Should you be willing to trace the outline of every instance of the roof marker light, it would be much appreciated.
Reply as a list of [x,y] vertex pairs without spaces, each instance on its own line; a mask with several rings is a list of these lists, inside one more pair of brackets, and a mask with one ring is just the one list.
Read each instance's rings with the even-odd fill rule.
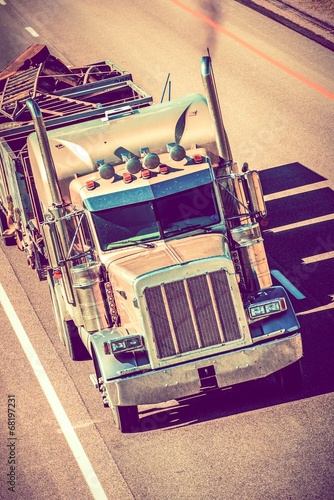
[[160,164],[159,168],[159,172],[164,175],[168,173],[169,171],[169,169],[167,165],[165,164]]
[[86,186],[87,190],[94,190],[96,188],[96,184],[94,180],[90,180],[86,181]]
[[146,169],[144,169],[141,171],[141,175],[143,179],[149,179],[151,177],[151,173],[150,170]]
[[203,159],[202,155],[200,154],[194,154],[193,159],[195,164],[196,163],[202,163]]
[[123,179],[124,183],[131,183],[133,179],[132,180],[132,176],[130,172],[125,172],[127,173],[123,173]]

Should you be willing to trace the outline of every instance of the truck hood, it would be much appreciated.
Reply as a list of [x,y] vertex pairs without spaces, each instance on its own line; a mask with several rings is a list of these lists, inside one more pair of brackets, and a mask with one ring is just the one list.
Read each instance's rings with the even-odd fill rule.
[[131,282],[139,276],[145,274],[176,265],[186,264],[188,262],[201,259],[220,256],[226,256],[226,251],[224,235],[215,233],[213,234],[202,234],[190,237],[178,239],[170,241],[159,241],[154,248],[131,247],[121,254],[114,255],[107,265],[109,273],[113,282],[117,276]]
[[222,263],[218,266],[228,268],[228,273],[234,273],[233,265],[228,255],[224,235],[217,233],[208,233],[167,241],[158,241],[154,248],[130,247],[113,254],[105,264],[108,270],[109,279],[112,285],[116,306],[123,326],[130,326],[138,331],[142,331],[141,318],[141,312],[135,305],[143,287],[152,285],[156,282],[169,282],[175,279],[179,280],[189,274],[203,274],[217,267],[217,260]]

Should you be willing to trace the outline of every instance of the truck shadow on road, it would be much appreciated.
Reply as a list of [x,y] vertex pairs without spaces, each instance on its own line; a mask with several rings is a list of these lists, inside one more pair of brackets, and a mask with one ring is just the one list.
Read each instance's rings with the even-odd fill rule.
[[299,163],[294,163],[269,169],[260,173],[264,192],[267,199],[267,206],[270,225],[263,235],[271,269],[277,269],[306,297],[300,300],[289,294],[300,321],[304,348],[304,356],[302,364],[304,377],[304,386],[301,392],[292,396],[283,395],[278,389],[274,376],[241,385],[229,390],[191,397],[167,406],[145,409],[140,412],[140,422],[137,432],[153,431],[159,429],[172,429],[196,424],[204,421],[224,419],[226,417],[316,396],[334,391],[334,309],[329,306],[333,302],[334,286],[333,260],[330,255],[334,248],[333,220],[331,216],[334,212],[334,195],[325,178]]
[[278,268],[308,299],[303,303],[299,301],[294,301],[294,305],[297,312],[310,308],[313,301],[313,307],[326,305],[333,301],[334,287],[333,259],[334,243],[334,192],[329,186],[329,181],[298,162],[269,169],[260,174],[268,212],[269,226],[264,232],[265,247],[269,257],[271,269]]
[[225,390],[217,390],[210,393],[198,395],[181,400],[172,402],[168,405],[145,408],[139,413],[140,419],[138,428],[133,432],[147,432],[161,429],[170,430],[209,421],[223,419],[217,425],[223,425],[224,418],[257,410],[271,407],[309,398],[334,391],[334,366],[333,362],[334,344],[334,332],[332,320],[327,313],[321,312],[307,315],[301,319],[301,323],[303,334],[304,356],[302,361],[303,375],[303,389],[298,393],[291,395],[282,394],[278,386],[274,375],[260,380],[250,382]]

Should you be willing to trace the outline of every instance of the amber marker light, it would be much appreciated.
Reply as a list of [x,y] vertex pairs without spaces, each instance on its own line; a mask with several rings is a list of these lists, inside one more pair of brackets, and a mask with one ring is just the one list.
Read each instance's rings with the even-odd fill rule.
[[200,154],[195,154],[193,157],[194,163],[202,163],[203,159],[202,155]]
[[143,179],[149,179],[151,177],[151,173],[150,170],[146,169],[144,169],[141,171],[141,175]]
[[159,167],[159,172],[164,175],[168,173],[169,171],[169,169],[167,165],[165,164],[161,164]]
[[123,173],[123,179],[124,183],[129,184],[127,183],[131,183],[133,179],[132,180],[132,176],[130,172],[125,172],[127,173]]
[[96,186],[96,184],[94,180],[90,180],[86,181],[86,186],[87,190],[94,190]]

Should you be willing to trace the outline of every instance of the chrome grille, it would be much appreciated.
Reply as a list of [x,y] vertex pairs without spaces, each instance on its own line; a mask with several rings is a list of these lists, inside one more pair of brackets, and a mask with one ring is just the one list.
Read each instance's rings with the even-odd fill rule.
[[228,281],[227,272],[220,270],[169,283],[163,283],[157,286],[146,288],[144,292],[147,303],[149,315],[153,329],[158,358],[163,358],[186,352],[194,351],[203,347],[207,347],[240,339],[241,335]]

